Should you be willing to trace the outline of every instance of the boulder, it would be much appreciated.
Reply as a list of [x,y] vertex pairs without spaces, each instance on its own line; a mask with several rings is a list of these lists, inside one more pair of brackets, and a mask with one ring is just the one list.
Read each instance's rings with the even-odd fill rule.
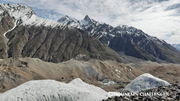
[[160,79],[151,75],[151,74],[146,73],[144,74],[143,74],[139,76],[130,82],[124,89],[124,91],[137,92],[144,90],[155,88],[161,86],[166,86],[170,85],[167,81]]

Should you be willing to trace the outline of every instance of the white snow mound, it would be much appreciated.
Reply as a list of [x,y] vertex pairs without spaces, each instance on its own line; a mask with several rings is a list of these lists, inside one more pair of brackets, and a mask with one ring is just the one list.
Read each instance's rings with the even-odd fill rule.
[[4,93],[0,95],[0,97],[1,101],[102,101],[102,99],[107,99],[108,96],[106,91],[105,91],[100,88],[88,84],[83,82],[81,79],[77,78],[78,79],[75,79],[69,83],[68,84],[60,82],[53,80],[35,80],[27,82],[19,86]]
[[124,91],[128,91],[137,93],[138,92],[144,90],[155,88],[161,86],[166,86],[170,85],[167,81],[160,79],[151,75],[151,74],[146,73],[144,74],[143,74],[139,76],[133,80],[124,88]]

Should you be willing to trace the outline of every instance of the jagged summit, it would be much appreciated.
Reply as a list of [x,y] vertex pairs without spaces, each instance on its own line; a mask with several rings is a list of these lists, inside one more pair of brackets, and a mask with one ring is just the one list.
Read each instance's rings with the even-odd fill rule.
[[87,15],[83,18],[85,19],[79,20],[78,20],[74,18],[72,18],[67,15],[65,15],[65,16],[61,18],[58,20],[56,21],[64,25],[67,25],[75,27],[81,29],[87,28],[89,25],[94,24],[98,25],[99,23],[99,22],[92,19]]
[[84,19],[85,20],[91,20],[89,16],[87,14]]
[[85,27],[81,29],[84,29],[86,26],[86,28],[93,24],[93,25],[97,25],[96,26],[100,24],[100,22],[96,21],[93,19],[92,19],[87,15],[86,15],[83,20],[80,21],[82,26],[83,27]]
[[131,26],[123,25],[119,24],[121,25],[116,26],[116,28],[127,28]]
[[83,20],[80,21],[82,30],[83,28],[82,27],[87,25],[91,23],[92,23],[92,19],[89,19],[91,18],[87,15],[86,15]]
[[69,17],[67,14],[66,16],[65,16],[61,18],[56,22],[58,22],[64,25],[68,25],[71,26],[78,28],[82,27],[81,26],[80,23],[77,19]]
[[69,21],[73,21],[77,19],[73,19],[67,15],[63,17],[58,20],[58,22],[62,22]]

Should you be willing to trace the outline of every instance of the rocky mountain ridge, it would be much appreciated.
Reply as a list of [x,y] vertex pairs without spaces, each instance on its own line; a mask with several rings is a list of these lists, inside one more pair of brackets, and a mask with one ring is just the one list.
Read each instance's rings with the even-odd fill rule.
[[[101,23],[92,19],[87,15],[84,19],[80,21],[67,16],[64,17],[58,20],[58,22],[38,17],[33,10],[29,7],[23,4],[0,4],[1,10],[1,14],[2,30],[1,35],[2,43],[0,47],[0,54],[2,54],[1,58],[14,57],[33,57],[42,59],[46,61],[58,62],[67,60],[79,54],[86,54],[92,57],[98,57],[99,52],[101,52],[101,60],[105,50],[106,56],[104,59],[113,59],[113,55],[117,59],[116,53],[112,52],[107,48],[96,48],[97,46],[104,47],[108,46],[112,49],[118,53],[122,52],[126,55],[145,60],[148,60],[158,62],[165,62],[180,63],[180,52],[166,42],[155,37],[150,36],[142,31],[133,27],[129,27],[125,25],[121,25],[116,27],[114,27],[105,23]],[[98,38],[102,42],[97,42],[91,41],[83,42],[84,37],[77,40],[73,38],[75,38],[72,33],[86,34],[87,31],[92,37],[88,37],[89,40],[94,37]],[[69,48],[67,53],[64,57],[64,53],[58,53],[56,54],[61,54],[59,59],[52,60],[54,56],[51,54],[51,50],[55,51],[60,51],[60,49],[67,50],[63,48],[61,48],[69,45],[73,48]],[[60,40],[59,39],[64,41],[67,40],[74,39],[75,41],[71,44],[67,44],[68,40],[65,45],[60,44],[56,43]],[[86,43],[86,45],[80,45],[76,45],[80,39],[80,43]],[[74,46],[71,46],[73,43],[76,47],[83,46],[83,48],[78,48],[73,49]],[[64,33],[61,38],[56,37],[62,33]],[[23,36],[20,40],[17,38]],[[39,43],[36,46],[35,43]],[[99,45],[93,45],[97,43]],[[27,50],[27,44],[29,48]],[[89,52],[93,54],[89,55]],[[76,49],[81,49],[77,51]],[[101,49],[97,51],[96,49]],[[96,55],[94,56],[94,51]],[[84,32],[80,30],[86,31]],[[52,44],[48,44],[52,42]],[[83,50],[87,50],[86,52]],[[100,44],[103,43],[104,45]]]
[[142,31],[136,28],[127,26],[125,25],[120,25],[116,27],[114,27],[105,23],[101,23],[92,19],[87,15],[86,15],[84,19],[79,21],[78,20],[67,16],[59,19],[58,22],[62,24],[68,24],[68,25],[76,27],[88,32],[91,35],[98,38],[102,43],[108,46],[114,50],[118,52],[123,52],[127,55],[146,60],[148,60],[160,62],[167,61],[165,62],[170,62],[179,63],[180,53],[180,52],[173,47],[169,44],[164,41],[152,36],[150,36]]
[[88,35],[85,31],[66,25],[61,24],[55,21],[50,20],[41,18],[37,16],[31,8],[23,4],[0,4],[1,16],[1,23],[0,29],[2,29],[1,36],[0,36],[2,43],[0,47],[0,57],[4,59],[4,58],[15,57],[13,58],[24,57],[28,57],[39,58],[45,61],[54,62],[59,62],[68,60],[80,54],[84,54],[91,58],[106,59],[111,59],[115,60],[120,61],[119,57],[118,56],[114,51],[109,48],[105,46],[97,39],[93,37]]

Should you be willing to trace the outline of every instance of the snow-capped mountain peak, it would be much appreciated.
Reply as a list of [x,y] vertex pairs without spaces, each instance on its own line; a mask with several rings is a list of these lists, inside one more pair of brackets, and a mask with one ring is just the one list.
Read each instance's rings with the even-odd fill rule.
[[67,16],[65,16],[61,18],[56,22],[58,22],[64,25],[67,25],[81,29],[83,29],[83,30],[90,27],[91,26],[96,26],[100,24],[101,23],[92,19],[87,15],[86,15],[84,19],[80,20],[78,20],[74,18],[72,18],[66,15]]
[[93,19],[91,19],[87,14],[84,19],[80,21],[82,26],[84,25],[91,24],[100,24],[100,22],[96,21]]
[[[172,59],[171,56],[173,56],[178,58],[180,55],[180,53],[171,46],[164,41],[157,38],[149,35],[142,31],[142,30],[135,28],[131,26],[124,25],[120,25],[116,27],[114,27],[110,25],[105,23],[101,23],[91,18],[87,15],[86,15],[84,19],[75,24],[81,25],[78,27],[87,32],[91,35],[98,38],[103,44],[108,46],[112,49],[118,52],[125,52],[125,54],[131,56],[143,59],[145,60],[158,61],[162,62],[161,59],[164,61],[176,62],[180,60]],[[168,50],[170,52],[167,54],[167,52],[166,51],[162,51],[164,50]],[[73,22],[66,23],[71,26],[71,23]],[[173,55],[177,53],[179,55]],[[173,53],[170,55],[169,54],[169,53]],[[167,56],[167,55],[170,56],[168,57]]]
[[0,8],[2,11],[6,11],[12,16],[16,19],[19,19],[26,20],[32,17],[32,15],[36,15],[34,11],[33,12],[32,8],[23,4],[0,4]]
[[91,19],[87,14],[83,20],[87,22],[87,24],[92,23],[93,23],[93,19]]
[[[145,33],[141,30],[133,27],[131,26],[123,25],[119,25],[115,27],[112,26],[105,23],[101,23],[92,19],[87,15],[83,18],[85,19],[80,20],[80,21],[74,18],[72,18],[66,15],[66,16],[59,19],[58,22],[65,25],[69,25],[74,27],[79,28],[86,31],[91,35],[96,36],[94,37],[101,38],[103,36],[111,36],[107,38],[111,38],[109,39],[110,41],[112,37],[119,36],[123,36],[130,35],[132,37],[142,37],[142,36],[148,39],[155,40],[153,41],[158,41],[159,44],[161,44],[165,42],[157,39],[158,38],[152,37],[150,36]],[[108,46],[108,42],[106,42],[107,44]]]
[[126,25],[121,25],[121,24],[116,27],[116,28],[120,28],[124,29],[130,27]]
[[74,19],[66,15],[66,16],[59,19],[58,22],[62,23],[73,22],[77,22],[78,20],[77,21],[74,17]]
[[7,12],[12,16],[10,17],[14,17],[17,21],[17,25],[25,25],[26,27],[26,25],[30,26],[28,25],[33,26],[41,26],[41,25],[45,26],[49,26],[53,27],[57,26],[61,26],[63,25],[55,21],[47,19],[45,19],[38,17],[32,9],[31,7],[27,6],[24,4],[2,4],[1,2],[0,7],[0,15],[4,14],[2,13],[6,11]]
[[84,19],[84,20],[88,20],[86,21],[91,20],[89,16],[87,14]]
[[72,18],[66,15],[66,16],[61,18],[56,22],[58,22],[64,25],[68,25],[78,28],[82,27],[81,26],[80,22],[76,19],[74,18]]

